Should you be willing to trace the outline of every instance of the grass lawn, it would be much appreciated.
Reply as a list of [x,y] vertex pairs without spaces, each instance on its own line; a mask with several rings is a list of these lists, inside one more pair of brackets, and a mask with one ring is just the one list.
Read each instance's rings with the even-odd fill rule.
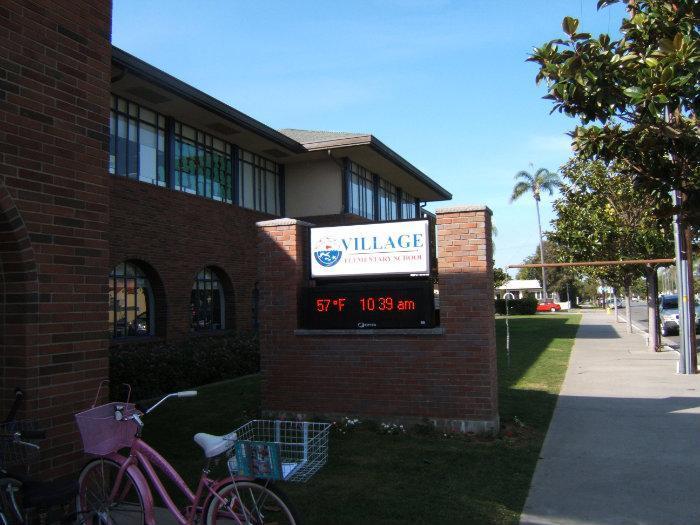
[[[384,434],[367,424],[346,431],[332,430],[329,463],[308,484],[284,484],[284,489],[307,524],[402,524],[411,522],[500,524],[517,523],[568,362],[580,315],[540,315],[511,317],[511,363],[506,367],[504,319],[497,319],[501,419],[503,430],[497,438],[487,439],[463,436],[445,436],[440,433],[417,429],[404,434]],[[259,413],[259,376],[250,376],[228,382],[199,388],[199,398],[173,401],[147,418],[144,438],[163,453],[190,482],[196,480],[202,465],[201,452],[191,439],[195,432],[226,433]]]

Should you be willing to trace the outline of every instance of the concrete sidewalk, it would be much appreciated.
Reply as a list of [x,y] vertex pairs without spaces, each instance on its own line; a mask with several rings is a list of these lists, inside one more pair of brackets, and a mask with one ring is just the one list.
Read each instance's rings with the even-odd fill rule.
[[579,524],[640,524],[681,525],[700,524],[700,376],[681,376],[676,374],[678,354],[674,352],[654,353],[648,350],[639,334],[626,334],[624,325],[617,325],[604,313],[584,312],[561,393],[539,459],[521,519],[522,525]]

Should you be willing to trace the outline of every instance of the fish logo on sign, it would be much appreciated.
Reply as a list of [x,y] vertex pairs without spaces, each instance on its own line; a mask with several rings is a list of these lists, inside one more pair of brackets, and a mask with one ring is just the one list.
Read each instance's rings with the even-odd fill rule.
[[324,267],[331,267],[339,262],[343,254],[340,243],[336,239],[329,237],[324,237],[319,240],[314,247],[314,257],[318,264]]

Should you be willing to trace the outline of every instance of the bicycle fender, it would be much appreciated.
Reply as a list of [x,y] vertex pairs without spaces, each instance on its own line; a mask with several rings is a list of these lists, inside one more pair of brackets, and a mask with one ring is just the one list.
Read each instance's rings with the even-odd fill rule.
[[[154,510],[154,500],[150,488],[146,479],[136,464],[131,464],[126,470],[132,477],[138,491],[143,496],[144,512],[144,518],[146,525],[156,525]],[[104,457],[118,463],[121,467],[130,459],[115,452]]]

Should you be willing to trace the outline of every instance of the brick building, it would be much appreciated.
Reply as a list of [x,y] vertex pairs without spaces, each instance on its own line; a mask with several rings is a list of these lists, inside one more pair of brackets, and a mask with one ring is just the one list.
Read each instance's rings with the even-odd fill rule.
[[[178,340],[203,332],[212,334],[255,329],[257,297],[265,297],[271,282],[258,283],[259,222],[288,216],[321,225],[414,218],[422,214],[422,204],[452,198],[442,187],[372,135],[271,128],[110,44],[111,5],[100,0],[66,2],[7,0],[0,8],[0,399],[5,410],[14,385],[28,390],[26,416],[41,419],[50,430],[44,468],[49,477],[82,457],[71,415],[93,399],[98,382],[108,374],[108,345],[157,339]],[[442,217],[446,268],[471,258],[483,277],[490,269],[486,252],[450,258],[452,217]],[[495,373],[490,357],[469,355],[461,362],[455,352],[453,364],[486,363],[487,374]],[[453,353],[466,334],[450,327],[454,314],[446,320]],[[475,239],[490,235],[490,224],[480,211]],[[493,419],[494,390],[489,385],[483,412]],[[492,328],[471,329],[490,346]],[[462,218],[467,226],[478,219],[468,213]],[[390,345],[394,350],[407,341],[397,340]],[[420,348],[430,349],[431,341],[423,340]],[[460,389],[459,398],[469,395],[469,389]]]

